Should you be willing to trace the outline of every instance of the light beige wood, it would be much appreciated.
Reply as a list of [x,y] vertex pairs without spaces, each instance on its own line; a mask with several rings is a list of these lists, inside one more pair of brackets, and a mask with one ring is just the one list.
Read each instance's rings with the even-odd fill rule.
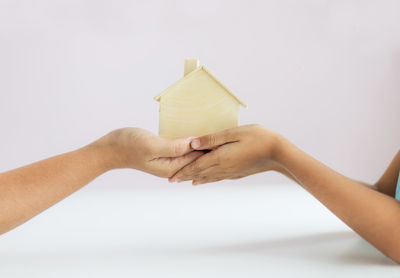
[[[192,136],[199,136],[217,132],[225,129],[234,127],[238,125],[239,105],[246,107],[246,104],[238,98],[203,66],[194,70],[160,94],[154,98],[160,102],[159,119],[159,135],[166,138],[172,138]],[[185,64],[185,73],[186,71],[186,59]]]
[[184,76],[185,76],[191,72],[195,70],[199,67],[199,60],[197,59],[185,59],[184,64]]

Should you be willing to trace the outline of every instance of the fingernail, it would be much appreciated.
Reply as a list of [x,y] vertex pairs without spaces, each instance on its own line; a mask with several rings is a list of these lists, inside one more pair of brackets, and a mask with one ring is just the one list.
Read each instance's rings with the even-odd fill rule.
[[200,140],[198,139],[194,139],[191,143],[191,147],[194,149],[196,149],[200,147]]
[[182,180],[178,178],[177,179],[176,177],[175,182],[179,183],[183,181]]
[[191,141],[197,137],[192,136],[187,138],[186,139],[187,142],[193,142]]
[[193,181],[192,185],[196,186],[197,185],[200,183],[197,181]]

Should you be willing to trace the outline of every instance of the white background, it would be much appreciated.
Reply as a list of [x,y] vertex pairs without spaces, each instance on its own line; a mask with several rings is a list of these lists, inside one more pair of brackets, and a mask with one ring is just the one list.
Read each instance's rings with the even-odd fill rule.
[[[158,124],[158,104],[152,98],[183,75],[183,58],[197,58],[250,106],[241,110],[241,123],[260,123],[281,133],[304,150],[345,175],[371,183],[377,180],[400,146],[400,1],[319,1],[315,0],[237,1],[32,1],[0,0],[0,172],[83,146],[113,129],[126,126],[139,126],[156,132]],[[278,269],[291,276],[290,271],[305,271],[310,268],[323,275],[333,265],[347,265],[342,274],[364,268],[364,277],[390,262],[360,239],[306,193],[294,185],[276,186],[289,181],[275,174],[262,174],[232,182],[225,182],[194,189],[187,184],[169,185],[166,181],[138,172],[119,170],[104,174],[85,189],[24,225],[2,237],[1,260],[9,276],[23,262],[26,266],[20,274],[25,278],[24,269],[43,277],[48,268],[74,274],[71,265],[88,260],[80,269],[95,273],[98,264],[104,275],[125,270],[129,273],[153,273],[157,278],[163,270],[188,277],[196,266],[215,265],[217,276],[246,273],[247,265],[254,273],[265,274]],[[199,276],[210,274],[213,269],[203,268]],[[236,197],[225,200],[227,190]],[[199,254],[199,245],[210,249]],[[49,250],[38,256],[39,249]],[[321,243],[313,249],[312,242]],[[188,267],[180,269],[181,262]]]

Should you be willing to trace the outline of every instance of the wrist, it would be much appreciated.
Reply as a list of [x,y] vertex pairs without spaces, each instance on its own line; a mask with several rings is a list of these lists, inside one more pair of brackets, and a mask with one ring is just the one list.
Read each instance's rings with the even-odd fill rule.
[[284,175],[290,179],[298,183],[298,182],[296,178],[288,168],[287,162],[288,152],[291,152],[291,147],[294,146],[293,144],[284,137],[279,134],[276,134],[275,146],[273,150],[272,158],[273,164],[273,170],[278,172]]
[[274,134],[274,143],[273,148],[271,154],[271,159],[274,161],[279,163],[281,160],[282,154],[284,150],[286,144],[285,140],[286,141],[284,137],[279,134]]
[[101,139],[86,146],[81,149],[87,157],[90,157],[93,162],[93,164],[98,170],[102,172],[106,172],[113,169],[119,168],[116,159],[117,156],[111,146],[107,145],[100,141]]
[[271,158],[275,163],[286,169],[288,165],[287,166],[288,159],[291,155],[293,153],[293,149],[294,145],[288,140],[283,136],[279,134],[275,134],[275,141],[274,147],[272,151]]
[[274,151],[274,157],[273,159],[278,163],[279,163],[284,166],[285,159],[287,156],[288,152],[289,152],[292,145],[285,137],[279,135],[276,142],[276,147]]
[[260,132],[255,134],[255,137],[258,137],[260,140],[260,144],[256,150],[258,157],[258,162],[263,171],[276,171],[284,174],[284,168],[279,162],[282,150],[283,150],[285,142],[284,141],[284,137],[277,133],[272,130],[263,127],[259,130]]
[[[302,152],[293,144],[288,140],[285,137],[281,136],[277,144],[277,148],[275,154],[275,158],[276,163],[280,165],[284,170],[294,177],[293,169],[299,165],[299,160],[301,164],[305,163],[305,159],[306,157],[301,156]],[[298,159],[302,157],[300,160]]]

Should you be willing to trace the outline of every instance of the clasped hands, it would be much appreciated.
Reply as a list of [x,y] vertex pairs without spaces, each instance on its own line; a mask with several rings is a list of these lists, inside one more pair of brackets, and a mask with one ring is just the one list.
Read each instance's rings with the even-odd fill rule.
[[202,184],[227,179],[235,179],[261,172],[271,170],[279,171],[281,167],[277,159],[281,137],[276,133],[259,125],[247,125],[196,138],[192,137],[175,139],[167,139],[159,137],[148,131],[137,128],[126,128],[115,130],[103,137],[88,146],[96,149],[102,152],[100,163],[108,170],[119,168],[132,168],[146,172],[156,176],[168,178],[170,182],[192,181],[193,185]]

